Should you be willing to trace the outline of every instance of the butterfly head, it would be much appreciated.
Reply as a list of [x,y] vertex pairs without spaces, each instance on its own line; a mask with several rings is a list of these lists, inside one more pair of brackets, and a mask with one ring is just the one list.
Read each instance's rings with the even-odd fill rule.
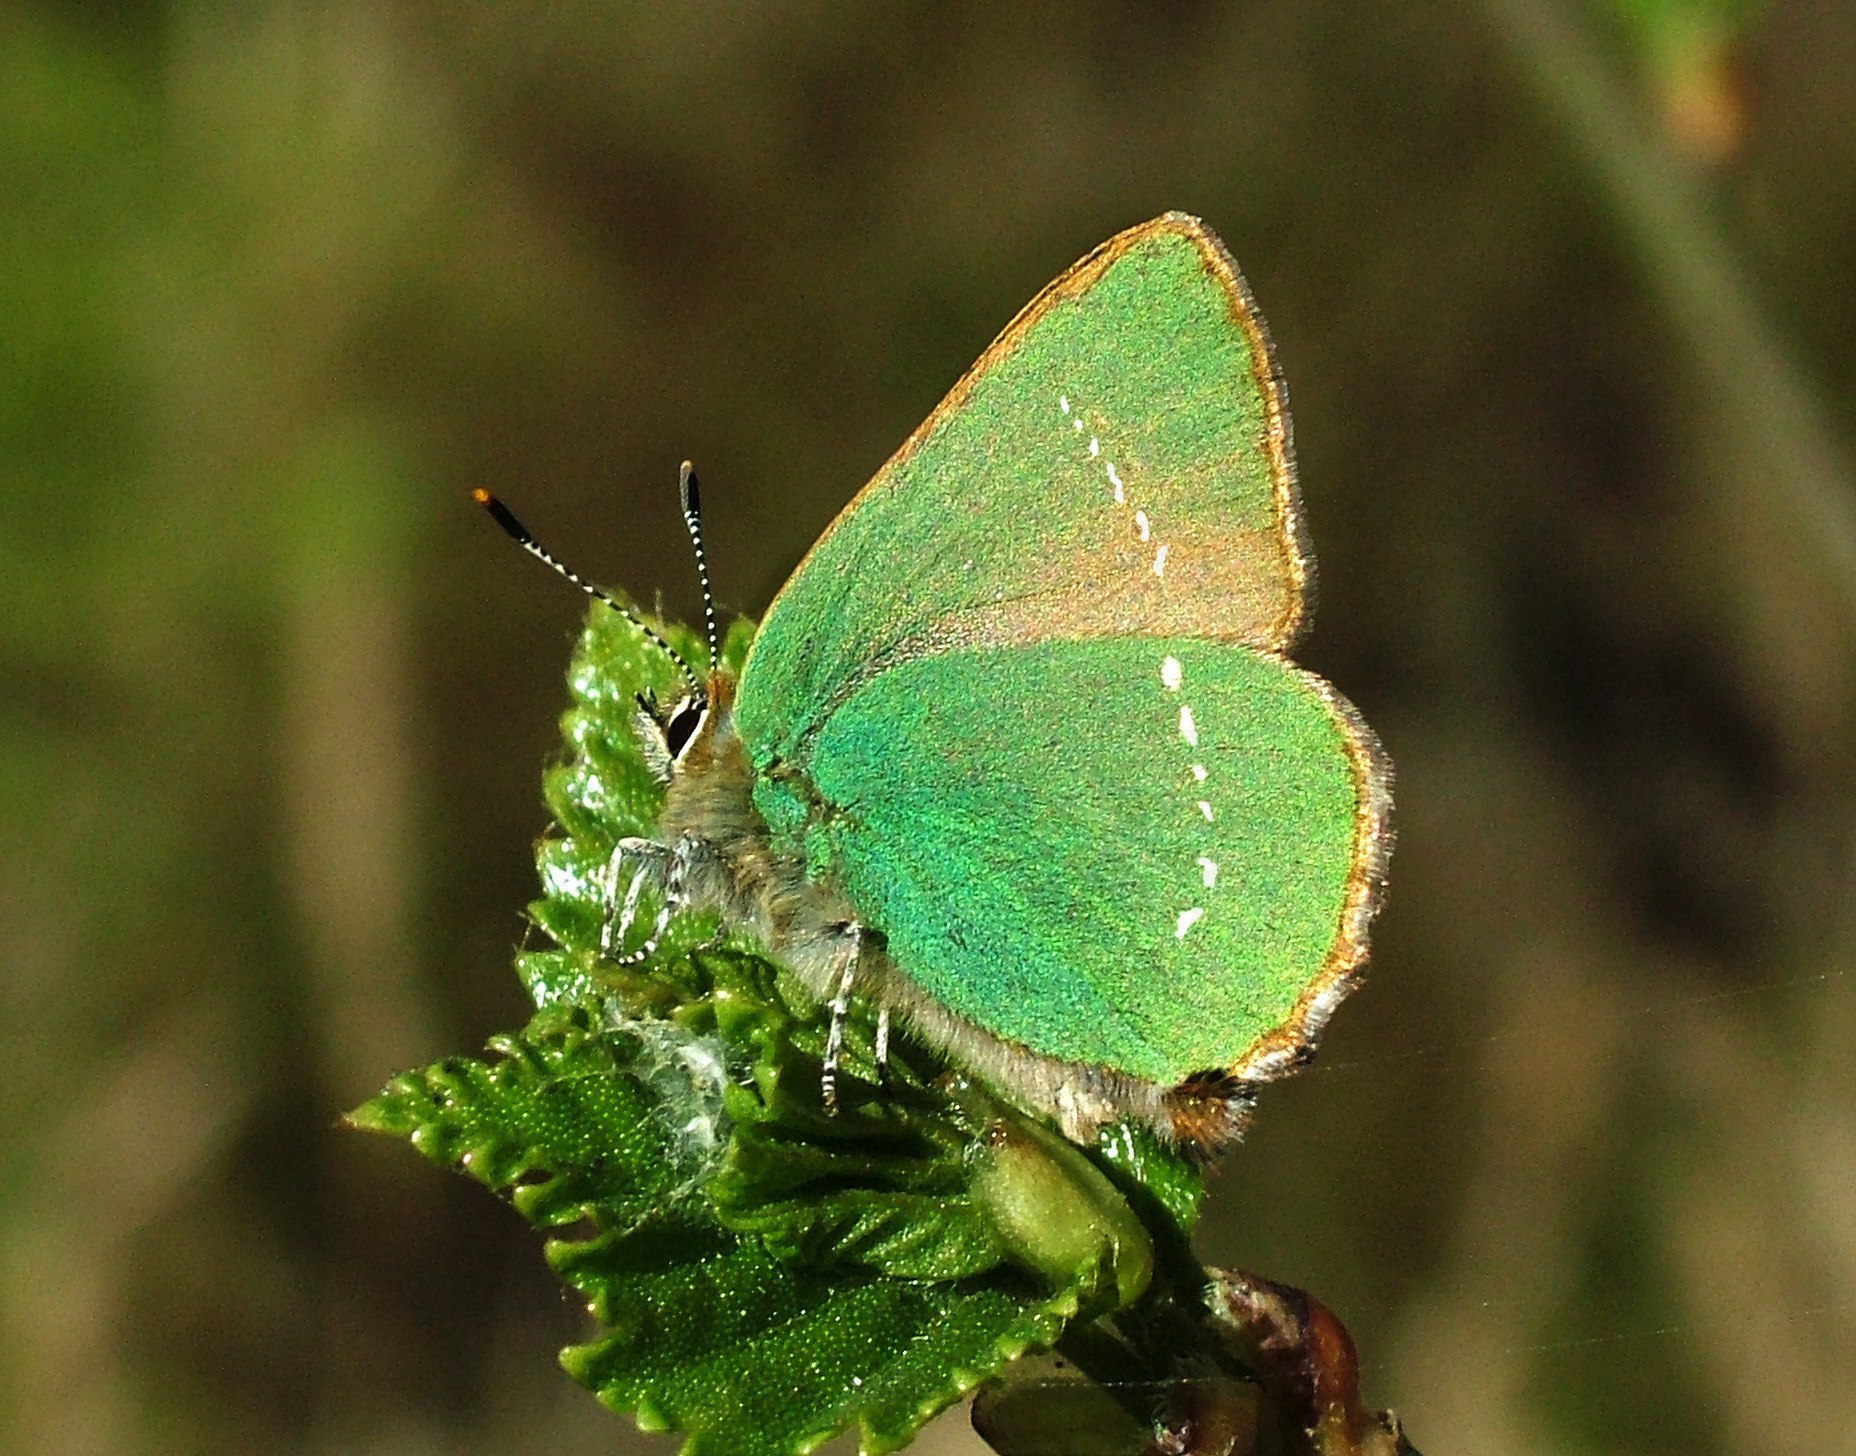
[[731,725],[734,677],[724,669],[713,669],[697,690],[688,691],[666,705],[650,694],[639,694],[633,720],[634,733],[646,762],[659,782],[666,785],[687,772],[698,771],[712,763]]

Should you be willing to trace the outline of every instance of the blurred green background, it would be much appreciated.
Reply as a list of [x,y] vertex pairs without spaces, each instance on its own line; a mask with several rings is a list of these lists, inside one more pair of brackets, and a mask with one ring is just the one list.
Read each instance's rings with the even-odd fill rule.
[[[476,1188],[334,1122],[389,1075],[524,1019],[512,970],[578,598],[503,541],[465,498],[489,484],[585,571],[687,615],[696,603],[673,492],[679,458],[703,468],[717,583],[731,607],[756,612],[830,517],[1036,288],[1109,233],[1173,206],[1203,214],[1239,257],[1279,341],[1323,580],[1306,659],[1358,701],[1397,759],[1401,839],[1371,987],[1342,1010],[1315,1070],[1266,1094],[1254,1135],[1219,1172],[1204,1253],[1317,1291],[1353,1328],[1374,1402],[1398,1406],[1427,1454],[1856,1452],[1856,454],[1856,6],[1611,0],[990,5],[460,1],[0,4],[0,1441],[45,1453],[665,1451],[566,1382],[552,1353],[582,1328],[517,1219]],[[955,1417],[924,1438],[949,1451],[970,1440]]]

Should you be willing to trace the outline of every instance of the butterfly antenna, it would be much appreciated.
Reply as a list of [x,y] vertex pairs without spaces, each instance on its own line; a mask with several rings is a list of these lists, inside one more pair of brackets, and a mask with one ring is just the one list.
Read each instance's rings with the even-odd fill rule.
[[675,664],[696,699],[705,701],[706,695],[695,673],[687,661],[658,633],[649,626],[637,611],[581,577],[542,546],[501,501],[485,489],[477,488],[471,491],[472,499],[485,509],[500,528],[526,551],[589,596],[606,604],[633,624]]
[[679,468],[679,493],[684,520],[693,545],[700,586],[708,647],[712,665],[719,662],[719,639],[716,614],[703,541],[699,487],[692,463],[686,459]]

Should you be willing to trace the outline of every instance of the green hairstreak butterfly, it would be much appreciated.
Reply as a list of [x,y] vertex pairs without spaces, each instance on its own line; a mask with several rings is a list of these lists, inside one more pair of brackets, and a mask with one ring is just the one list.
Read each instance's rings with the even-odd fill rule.
[[[826,1092],[845,1012],[857,996],[904,1020],[918,1036],[1083,1141],[1113,1119],[1133,1118],[1179,1140],[1217,1147],[1241,1131],[1252,1087],[1302,1065],[1363,961],[1390,847],[1390,768],[1373,735],[1338,691],[1285,656],[1304,623],[1310,573],[1281,381],[1249,290],[1220,242],[1198,219],[1172,212],[1114,237],[1066,271],[1024,309],[821,537],[769,607],[738,676],[683,668],[689,690],[681,704],[640,714],[639,739],[666,786],[656,835],[622,842],[612,861],[612,916],[628,918],[641,882],[657,886],[666,908],[712,907],[790,966],[834,1013]],[[701,557],[695,478],[684,468],[684,510]],[[499,504],[479,493],[513,535],[551,562]]]

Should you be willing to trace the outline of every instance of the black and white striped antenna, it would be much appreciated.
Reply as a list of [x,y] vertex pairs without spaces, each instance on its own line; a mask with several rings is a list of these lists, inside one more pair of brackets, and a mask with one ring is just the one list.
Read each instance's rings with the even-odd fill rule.
[[703,606],[706,636],[712,667],[720,661],[720,647],[716,613],[707,564],[702,534],[701,513],[698,481],[690,461],[686,460],[681,463],[679,474],[679,493],[684,520],[693,545]]
[[[706,693],[690,664],[658,633],[650,627],[636,610],[584,579],[543,547],[504,504],[486,489],[476,488],[471,493],[474,500],[485,509],[500,528],[530,554],[589,596],[606,604],[631,622],[675,664],[697,702],[706,702]],[[715,636],[713,611],[709,607],[707,580],[698,540],[698,564],[703,573],[703,587],[712,653]],[[695,500],[695,483],[686,462],[682,474],[688,483],[684,491],[686,521],[692,520],[692,504]]]

